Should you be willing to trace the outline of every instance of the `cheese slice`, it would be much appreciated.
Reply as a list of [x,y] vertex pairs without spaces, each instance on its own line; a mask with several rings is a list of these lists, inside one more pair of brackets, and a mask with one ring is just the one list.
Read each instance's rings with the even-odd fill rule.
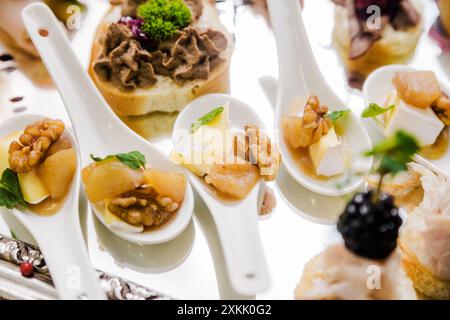
[[326,176],[332,176],[336,175],[341,174],[345,171],[345,156],[344,147],[341,141],[339,141],[338,137],[335,131],[333,126],[325,136],[324,136],[316,143],[310,146],[309,147],[309,154],[313,164],[316,170],[316,174]]
[[393,112],[389,119],[384,132],[385,136],[388,137],[392,135],[399,130],[403,130],[413,135],[421,146],[430,145],[434,143],[444,127],[444,125],[436,115],[431,108],[422,109],[410,105],[399,99],[398,99]]
[[31,204],[35,204],[39,203],[45,199],[50,196],[48,191],[34,170],[26,173],[18,173],[18,179],[20,187],[23,197],[26,202]]
[[207,127],[210,128],[214,128],[220,130],[225,131],[230,128],[229,127],[229,104],[228,102],[223,106],[224,110],[219,115],[212,120],[206,124],[202,126],[203,128]]
[[231,152],[233,148],[233,143],[228,117],[228,105],[224,105],[224,111],[213,120],[202,126],[192,134],[184,138],[176,147],[176,151],[171,154],[171,159],[177,163],[183,166],[195,174],[202,177],[211,172],[213,164],[222,161],[225,155]]

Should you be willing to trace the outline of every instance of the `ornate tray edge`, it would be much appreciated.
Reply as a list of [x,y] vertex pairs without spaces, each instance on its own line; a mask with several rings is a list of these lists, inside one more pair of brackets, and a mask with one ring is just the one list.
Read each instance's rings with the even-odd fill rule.
[[[0,259],[10,264],[12,267],[0,264],[0,275],[8,275],[8,279],[3,280],[0,277],[0,298],[9,299],[29,299],[56,298],[57,294],[53,286],[50,274],[43,255],[38,247],[16,239],[0,234]],[[97,270],[98,275],[101,286],[110,300],[173,300],[169,296],[159,292],[142,286],[130,281],[126,280],[105,272]],[[29,262],[33,264],[35,271],[33,278],[26,278],[21,275],[19,268],[20,264],[25,262]],[[27,290],[19,290],[16,292],[6,290],[12,286],[22,287],[28,287]],[[30,290],[41,291],[37,294],[32,294]],[[45,289],[49,287],[51,292]]]

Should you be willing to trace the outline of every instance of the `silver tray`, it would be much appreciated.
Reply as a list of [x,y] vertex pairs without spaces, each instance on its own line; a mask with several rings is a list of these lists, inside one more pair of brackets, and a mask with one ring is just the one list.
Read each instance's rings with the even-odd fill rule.
[[[334,226],[320,223],[325,218],[337,215],[346,198],[331,199],[318,197],[299,186],[282,170],[274,188],[278,203],[274,212],[259,223],[262,240],[272,279],[271,289],[254,297],[241,296],[234,292],[230,285],[225,268],[223,256],[215,227],[208,211],[200,199],[196,199],[194,219],[186,230],[177,238],[165,244],[149,246],[142,246],[127,242],[113,235],[89,212],[79,212],[92,264],[105,277],[111,276],[117,284],[119,278],[128,279],[115,292],[120,292],[126,285],[131,284],[155,297],[172,297],[182,299],[223,299],[246,298],[269,299],[292,299],[294,289],[300,277],[304,264],[328,245],[341,239]],[[253,106],[261,116],[269,129],[273,127],[274,80],[277,74],[277,58],[274,38],[265,20],[237,1],[219,1],[217,5],[223,22],[235,36],[236,44],[231,66],[231,94]],[[37,86],[19,67],[24,64],[38,76],[43,72],[39,62],[15,55],[16,60],[0,63],[0,82],[0,121],[20,113],[36,113],[58,118],[68,121],[62,102],[56,90],[50,86]],[[364,106],[360,92],[347,86],[344,70],[331,44],[334,10],[330,0],[306,0],[304,12],[305,23],[315,55],[326,78],[340,97],[350,108],[359,113]],[[57,297],[45,272],[33,279],[20,278],[17,266],[1,260],[15,261],[4,257],[2,242],[17,243],[0,235],[0,298],[29,298],[44,299]],[[424,0],[425,29],[415,55],[409,63],[415,67],[433,70],[445,80],[450,80],[450,54],[444,55],[427,35],[438,14],[434,1]],[[92,38],[96,27],[109,5],[106,0],[85,0],[88,8],[80,29],[70,34],[71,42],[81,61],[87,66]],[[127,119],[128,124],[167,153],[171,148],[168,129],[175,115],[156,114],[150,117]],[[12,230],[17,237],[34,245],[33,237],[11,216],[2,216],[0,220],[0,234],[10,236]],[[144,129],[155,123],[160,123],[157,134]],[[367,127],[373,139],[380,139],[375,130],[367,122]],[[14,103],[9,100],[14,97],[25,97],[22,101]],[[0,54],[10,50],[0,44]],[[166,295],[161,295],[143,287],[154,289]],[[14,281],[5,277],[12,274],[16,276]],[[114,298],[127,298],[119,294]],[[19,69],[12,71],[18,65]]]

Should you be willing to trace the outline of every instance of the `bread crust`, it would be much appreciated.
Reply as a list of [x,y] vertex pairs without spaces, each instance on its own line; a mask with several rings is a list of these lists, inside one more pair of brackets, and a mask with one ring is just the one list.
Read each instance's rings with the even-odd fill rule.
[[210,93],[229,93],[229,69],[231,57],[233,50],[233,38],[220,21],[214,4],[207,0],[203,0],[203,12],[199,22],[202,26],[207,26],[224,34],[228,41],[228,46],[220,55],[222,61],[211,71],[207,80],[199,79],[188,81],[180,85],[167,76],[157,75],[157,81],[155,85],[149,88],[139,88],[132,90],[126,91],[107,81],[100,79],[93,68],[94,62],[99,55],[102,49],[101,40],[107,29],[111,23],[118,20],[120,16],[120,6],[113,6],[103,19],[97,30],[92,49],[91,54],[88,72],[105,99],[117,114],[124,116],[133,116],[144,115],[156,111],[167,112],[169,113],[179,111],[192,100],[200,96]]
[[[348,72],[352,72],[360,75],[364,78],[374,70],[379,67],[389,64],[400,64],[405,62],[412,56],[414,52],[423,29],[423,20],[416,26],[404,31],[395,31],[389,23],[383,31],[383,35],[381,39],[374,42],[368,51],[363,55],[356,59],[349,59],[350,43],[350,36],[348,19],[347,14],[347,10],[343,7],[337,5],[335,9],[335,26],[333,32],[333,42],[341,58],[345,65]],[[411,1],[418,8],[420,12],[421,6],[416,0]]]

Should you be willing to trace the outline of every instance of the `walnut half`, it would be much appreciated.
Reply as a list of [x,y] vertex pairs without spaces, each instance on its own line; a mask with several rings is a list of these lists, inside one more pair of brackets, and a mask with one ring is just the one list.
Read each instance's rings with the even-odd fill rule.
[[302,119],[302,123],[300,133],[300,146],[305,147],[309,146],[319,141],[321,137],[327,134],[332,125],[331,120],[325,116],[328,111],[328,107],[324,105],[321,105],[319,100],[317,96],[313,95],[307,99]]
[[168,221],[175,212],[179,208],[180,204],[169,197],[158,195],[155,189],[148,185],[145,184],[132,191],[123,194],[111,200],[108,206],[108,210],[123,220],[130,224],[135,225],[141,224],[147,227],[156,227],[161,225]]
[[45,155],[52,143],[59,139],[65,128],[64,123],[60,120],[46,119],[31,124],[26,127],[23,134],[19,137],[19,141],[15,141],[11,142],[8,152],[9,154],[9,167],[15,172],[25,173],[31,171],[34,166],[38,165],[40,161]]

